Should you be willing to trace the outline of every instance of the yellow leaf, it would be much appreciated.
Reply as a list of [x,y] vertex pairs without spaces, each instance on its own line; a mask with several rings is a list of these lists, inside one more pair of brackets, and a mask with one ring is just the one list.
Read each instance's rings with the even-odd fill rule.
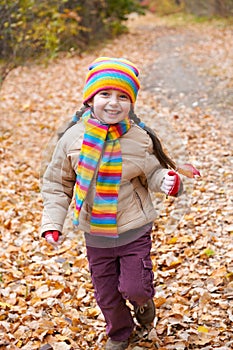
[[16,345],[16,346],[20,348],[21,346],[22,348],[23,342],[20,340],[19,340]]
[[173,237],[169,239],[167,243],[170,244],[175,244],[177,242],[178,238],[177,237]]
[[226,274],[226,278],[231,280],[232,278],[233,280],[233,272],[230,272]]
[[203,333],[208,333],[209,331],[207,327],[203,326],[199,326],[198,328],[198,332]]
[[170,262],[172,263],[168,266],[173,268],[179,265],[183,262],[182,259],[177,259],[177,260]]
[[1,302],[0,303],[0,307],[4,309],[7,308],[11,308],[12,306],[12,305],[7,303]]

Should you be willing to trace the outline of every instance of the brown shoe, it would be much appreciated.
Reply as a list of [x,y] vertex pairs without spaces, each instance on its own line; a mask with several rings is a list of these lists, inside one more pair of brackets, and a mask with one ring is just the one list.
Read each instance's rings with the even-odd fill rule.
[[136,318],[140,325],[148,325],[153,322],[154,319],[156,314],[155,307],[153,299],[149,299],[147,303],[141,306],[138,306],[134,307],[135,315]]
[[124,341],[114,341],[109,338],[106,343],[106,345],[105,349],[108,350],[123,350],[127,349],[129,344],[128,340]]

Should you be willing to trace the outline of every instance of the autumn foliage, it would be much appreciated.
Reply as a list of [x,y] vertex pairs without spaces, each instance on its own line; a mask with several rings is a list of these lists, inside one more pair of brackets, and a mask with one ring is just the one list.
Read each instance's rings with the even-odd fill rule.
[[77,1],[71,1],[67,0],[59,1],[54,0],[44,1],[26,0],[8,1],[0,0],[0,58],[3,59],[11,56],[22,61],[22,59],[36,58],[40,55],[54,56],[57,52],[62,51],[77,50],[81,51],[89,45],[93,44],[93,40],[97,41],[104,38],[108,38],[120,33],[123,28],[123,21],[127,20],[127,15],[134,11],[141,11],[138,3],[134,0],[112,1],[91,1],[87,0]]
[[40,190],[40,175],[43,163],[49,156],[49,148],[53,149],[58,128],[70,121],[75,111],[81,106],[83,82],[88,66],[97,55],[128,57],[140,67],[141,88],[135,110],[144,121],[156,131],[178,164],[192,163],[200,170],[202,177],[197,179],[184,177],[185,193],[179,198],[167,198],[156,195],[153,199],[160,215],[154,224],[152,254],[157,314],[154,324],[148,329],[137,327],[131,341],[130,349],[186,350],[191,349],[214,350],[227,350],[232,348],[233,302],[233,204],[232,155],[233,105],[232,98],[233,74],[232,26],[223,26],[222,22],[200,23],[183,23],[180,19],[174,24],[171,19],[160,18],[148,13],[145,17],[132,17],[128,23],[129,32],[107,44],[96,52],[58,59],[47,66],[33,64],[15,69],[8,75],[2,87],[0,99],[1,113],[0,140],[1,182],[0,213],[0,350],[102,350],[106,341],[105,324],[95,300],[86,258],[85,246],[82,233],[73,231],[70,212],[67,218],[63,233],[65,240],[58,250],[53,250],[40,236],[40,225],[42,206]]

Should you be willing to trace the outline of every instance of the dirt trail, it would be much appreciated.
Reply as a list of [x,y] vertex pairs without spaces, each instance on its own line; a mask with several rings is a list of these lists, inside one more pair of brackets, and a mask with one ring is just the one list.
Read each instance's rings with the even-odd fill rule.
[[[205,111],[213,113],[219,118],[230,118],[231,122],[233,118],[233,88],[231,70],[227,76],[213,74],[213,67],[220,63],[216,54],[216,62],[213,61],[214,57],[209,56],[209,52],[205,51],[201,52],[200,46],[204,46],[204,38],[203,33],[187,29],[182,31],[172,29],[169,34],[165,33],[151,44],[151,53],[153,58],[153,52],[158,56],[149,67],[150,74],[145,82],[145,88],[155,92],[158,95],[157,100],[165,106],[169,106],[174,109],[178,110],[188,108],[198,107]],[[195,52],[197,45],[200,49]],[[221,51],[221,46],[218,50]]]

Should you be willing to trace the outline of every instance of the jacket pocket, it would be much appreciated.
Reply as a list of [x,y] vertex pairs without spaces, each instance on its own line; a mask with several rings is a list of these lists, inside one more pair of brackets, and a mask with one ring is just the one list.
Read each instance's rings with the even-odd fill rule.
[[136,204],[137,203],[139,208],[143,213],[146,217],[146,214],[144,210],[143,204],[140,196],[136,189],[132,190],[134,191],[134,195],[136,200]]
[[84,204],[83,202],[83,205],[81,209],[80,216],[80,221],[84,221],[83,220],[88,223],[90,222],[92,210],[90,205],[89,204],[85,202]]

